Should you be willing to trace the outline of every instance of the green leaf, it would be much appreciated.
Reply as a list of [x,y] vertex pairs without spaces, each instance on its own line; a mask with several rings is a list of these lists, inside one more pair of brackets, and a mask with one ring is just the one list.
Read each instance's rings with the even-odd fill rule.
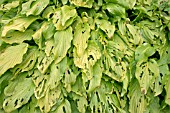
[[170,86],[169,81],[170,83],[170,77],[168,75],[167,80],[165,87],[166,93],[165,100],[165,104],[166,102],[169,106],[170,104],[170,94],[169,96],[170,90]]
[[100,86],[102,75],[102,69],[98,63],[96,63],[91,71],[93,72],[91,73],[93,77],[92,78],[90,81],[89,88],[88,89],[88,93],[92,92],[94,89]]
[[139,84],[137,80],[136,79],[132,81],[130,85],[129,90],[128,97],[130,100],[129,105],[130,103],[129,108],[129,112],[132,113],[143,113],[145,111],[147,104],[143,94],[141,93]]
[[3,11],[9,10],[13,8],[15,8],[19,6],[19,1],[13,1],[13,2],[2,5],[1,4],[0,11],[2,10]]
[[44,97],[43,97],[39,99],[38,100],[38,104],[40,108],[41,111],[44,112],[49,112],[54,105],[56,104],[58,99],[59,99],[61,92],[61,91],[60,87],[59,87],[52,89],[53,90],[47,89],[47,90]]
[[109,39],[113,37],[115,30],[115,25],[110,23],[109,21],[102,19],[103,20],[96,19],[96,21],[95,21],[98,27],[106,33]]
[[117,4],[111,3],[106,4],[103,8],[108,10],[108,11],[115,16],[119,16],[123,18],[125,18],[126,14],[125,16],[125,8]]
[[130,9],[128,8],[132,9],[136,3],[136,0],[103,0],[109,3],[113,3],[118,4],[128,9]]
[[62,8],[61,6],[61,16],[62,14],[61,18],[61,22],[62,26],[64,26],[67,20],[68,21],[72,16],[73,18],[76,14],[76,10],[73,8],[66,5],[65,4]]
[[66,65],[68,65],[66,71],[65,69],[64,83],[64,87],[66,88],[67,92],[73,91],[72,90],[72,85],[74,85],[76,81],[76,79],[80,72],[76,66],[74,64],[73,60],[72,60],[69,58],[67,58],[67,62],[70,62]]
[[62,0],[63,5],[67,4],[68,0]]
[[19,111],[19,113],[24,113],[22,112],[27,113],[41,113],[40,109],[37,107],[37,99],[33,96],[32,96],[29,103],[28,103],[22,107],[21,108]]
[[44,18],[50,19],[50,15],[54,13],[55,7],[56,6],[48,6],[44,11],[42,15],[43,19]]
[[7,31],[13,30],[17,30],[23,32],[29,27],[29,25],[37,19],[37,17],[30,16],[28,17],[20,17],[16,18],[11,21],[9,21],[11,22],[4,26],[4,27],[2,31],[2,37],[7,36],[5,35],[9,32]]
[[94,63],[96,63],[99,58],[100,60],[101,55],[100,50],[96,43],[92,41],[91,40],[88,44],[88,46],[83,55],[79,56],[77,55],[77,51],[78,50],[74,49],[74,63],[77,67],[85,69],[85,68],[89,68],[87,69],[92,68],[90,67],[96,64]]
[[141,30],[143,38],[150,44],[155,44],[156,42],[154,40],[154,33],[147,27],[143,27]]
[[132,35],[134,40],[134,44],[137,45],[139,44],[142,38],[139,33],[137,29],[132,25],[128,24],[126,24],[126,25],[129,30],[129,31]]
[[24,14],[28,15],[26,16],[33,15],[39,15],[46,7],[49,3],[49,0],[44,0],[43,2],[40,0],[31,0],[23,4],[22,5],[22,9],[21,13]]
[[[146,94],[149,88],[155,81],[155,80],[159,75],[159,68],[157,62],[153,59],[151,59],[147,62],[145,62],[141,61],[137,62],[136,67],[136,71],[135,75],[138,80],[138,81],[140,85],[141,90],[143,94]],[[156,91],[156,95],[160,94],[159,90],[158,92]],[[154,87],[156,88],[158,87]],[[156,90],[158,89],[154,89]]]
[[[8,96],[4,101],[3,103],[3,107],[6,112],[10,112],[20,107],[28,102],[30,98],[33,94],[34,90],[34,85],[32,81],[32,78],[24,78],[23,80],[17,83],[13,91],[12,95]],[[9,89],[11,89],[9,88],[14,86],[12,86],[8,85],[10,86],[5,87]]]
[[74,45],[76,49],[76,53],[79,57],[83,55],[88,45],[87,42],[88,44],[88,40],[90,36],[90,27],[88,23],[84,23],[83,25],[83,23],[79,23],[76,27],[75,30],[73,42],[73,46]]
[[71,42],[73,38],[72,29],[70,26],[69,28],[68,28],[65,30],[61,31],[57,31],[54,36],[54,42],[55,46],[53,51],[55,62],[56,64],[60,62],[66,55],[68,50],[71,46]]
[[[78,101],[76,102],[77,104],[77,106],[76,106],[79,112],[81,113],[85,113],[86,112],[86,108],[88,104],[87,101],[86,97],[85,96],[81,96],[74,94],[73,97],[74,101]],[[72,111],[73,111],[73,110],[72,109]]]
[[6,97],[4,93],[4,90],[7,85],[9,85],[10,81],[10,80],[12,77],[12,73],[8,72],[4,73],[6,74],[2,74],[4,75],[0,77],[0,109],[4,108],[3,107],[3,102]]
[[60,80],[63,78],[64,74],[65,73],[66,73],[67,64],[67,60],[65,57],[60,63],[56,64],[53,63],[51,66],[51,70],[50,77],[48,83],[50,89],[54,89],[55,88],[60,84]]
[[[74,8],[74,7],[69,6],[65,5],[62,7],[57,9],[55,13],[54,12],[53,21],[54,25],[56,28],[56,30],[63,30],[70,26],[74,21],[77,16],[77,13],[75,9]],[[56,15],[58,16],[55,16]]]
[[46,74],[46,76],[42,74],[39,70],[34,70],[34,72],[32,76],[33,83],[35,84],[35,89],[34,94],[37,99],[39,99],[45,96],[46,92],[48,88],[48,85],[46,85],[47,81],[49,78]]
[[151,56],[155,53],[155,49],[149,44],[148,43],[144,43],[144,44],[137,47],[135,51],[135,59],[136,61],[141,60],[145,61],[146,60],[147,60],[149,56]]
[[2,40],[5,42],[10,44],[15,43],[21,43],[26,40],[31,40],[32,38],[33,30],[29,29],[23,32],[19,31],[16,31],[8,32],[6,36],[1,38],[3,39]]
[[18,73],[22,73],[23,72],[32,70],[36,63],[39,53],[38,49],[35,47],[31,47],[33,48],[29,48],[27,52],[24,56],[25,56],[23,59],[22,63],[21,63],[13,68],[13,70],[12,70],[16,76]]
[[24,43],[22,43],[22,44],[14,46],[11,46],[5,49],[0,55],[0,62],[1,60],[0,65],[0,76],[4,73],[9,69],[14,67],[16,64],[20,64],[22,62],[23,56],[27,51],[28,45]]
[[69,101],[65,99],[61,104],[56,110],[56,113],[66,113],[64,112],[68,113],[71,113],[72,109],[71,111],[71,106]]
[[94,0],[78,0],[80,1],[74,0],[69,0],[71,3],[77,6],[91,8],[92,7]]
[[41,50],[43,48],[44,42],[43,43],[44,39],[47,40],[51,38],[54,34],[55,33],[55,29],[54,25],[50,22],[48,22],[44,21],[44,22],[41,27],[41,28],[36,31],[32,36],[35,42],[39,47]]
[[37,66],[38,70],[43,74],[44,74],[48,71],[49,67],[52,63],[54,60],[54,59],[53,55],[49,56],[45,56],[45,54],[43,53],[39,53],[40,55],[38,61],[39,59],[39,62]]

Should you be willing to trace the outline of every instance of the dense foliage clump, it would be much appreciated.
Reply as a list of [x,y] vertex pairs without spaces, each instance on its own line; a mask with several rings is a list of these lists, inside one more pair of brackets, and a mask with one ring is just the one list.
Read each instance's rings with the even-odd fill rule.
[[91,113],[170,113],[170,0],[0,0],[0,113]]

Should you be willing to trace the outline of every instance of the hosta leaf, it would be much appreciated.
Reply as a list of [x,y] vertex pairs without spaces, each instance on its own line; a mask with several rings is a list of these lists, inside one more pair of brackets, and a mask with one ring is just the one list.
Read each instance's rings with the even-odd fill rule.
[[3,30],[2,31],[2,37],[6,36],[7,32],[11,30],[17,30],[23,32],[29,27],[29,25],[37,19],[37,17],[30,16],[28,17],[19,17],[12,20],[11,22],[4,26]]
[[41,113],[40,109],[37,107],[37,99],[33,96],[32,96],[29,103],[28,103],[22,107],[19,111],[19,113],[24,113],[22,112],[27,113],[31,113],[29,112],[36,113]]
[[50,75],[42,75],[39,71],[35,71],[34,73],[33,80],[35,85],[37,86],[35,90],[35,95],[38,100],[38,104],[42,112],[43,111],[49,112],[52,107],[56,104],[57,100],[60,96],[61,90],[61,85],[60,87],[61,82],[59,81],[63,78],[67,65],[67,61],[65,57],[60,63],[56,64],[55,63],[51,64],[51,70]]
[[83,87],[82,77],[78,76],[76,79],[76,83],[75,81],[74,85],[72,85],[72,92],[73,92],[78,95],[81,96],[85,95],[85,90],[86,90],[84,86]]
[[151,44],[155,44],[154,38],[154,34],[153,33],[148,27],[145,27],[141,29],[142,35],[147,42]]
[[128,9],[130,8],[131,10],[133,8],[136,2],[136,0],[103,0],[109,3],[115,3],[116,5],[116,3]]
[[66,88],[67,92],[73,91],[72,90],[72,85],[74,85],[78,76],[80,72],[76,66],[74,64],[73,59],[67,58],[68,65],[67,63],[68,66],[66,67],[64,79],[64,87]]
[[62,26],[64,26],[66,22],[67,21],[72,17],[76,16],[76,10],[73,8],[66,5],[65,4],[62,8],[61,6],[61,16],[62,14],[61,18],[61,22]]
[[[142,93],[145,94],[146,94],[149,87],[151,87],[152,83],[154,83],[156,78],[159,76],[159,68],[157,62],[153,59],[151,59],[147,62],[145,62],[141,61],[137,62],[136,67],[136,71],[135,75],[139,82],[141,89]],[[158,93],[159,95],[159,92],[155,92]]]
[[86,49],[88,44],[87,45],[88,41],[88,40],[90,36],[90,25],[89,27],[88,23],[84,23],[83,25],[83,23],[79,23],[76,27],[74,35],[73,43],[77,51],[76,52],[79,57],[83,55],[85,50]]
[[108,38],[112,38],[114,34],[115,30],[115,25],[110,23],[109,21],[103,19],[103,20],[96,19],[96,21],[95,21],[99,28],[105,32],[107,34]]
[[101,55],[100,50],[96,43],[92,41],[91,40],[88,44],[88,46],[86,50],[82,56],[81,54],[80,58],[77,54],[77,50],[75,48],[74,53],[74,63],[77,67],[85,69],[86,67],[89,68],[94,65],[97,61],[99,58],[100,60]]
[[50,19],[50,15],[54,13],[54,11],[55,7],[53,6],[48,6],[44,11],[42,15],[43,19],[44,18]]
[[170,48],[167,43],[164,48],[160,51],[160,59],[158,61],[159,66],[160,65],[169,64],[170,62],[170,56],[169,58],[170,52]]
[[129,31],[132,35],[134,40],[134,44],[136,45],[139,44],[142,38],[138,32],[138,30],[133,26],[129,24],[126,24],[126,25],[129,30]]
[[125,60],[122,61],[121,59],[125,59],[123,58],[127,55],[130,56],[127,48],[125,44],[118,35],[115,34],[113,38],[113,41],[108,41],[108,43],[106,49],[102,52],[104,52],[103,62],[105,62],[104,66],[105,68],[104,73],[113,79],[117,81],[123,81],[127,75],[126,62]]
[[24,59],[23,57],[23,62],[20,64],[16,66],[15,65],[15,69],[14,67],[12,71],[16,74],[15,75],[21,72],[23,72],[27,71],[32,70],[36,63],[38,56],[39,52],[37,48],[35,47],[31,47],[33,48],[28,49],[27,55],[26,53]]
[[45,42],[46,47],[45,45],[45,50],[46,56],[50,56],[52,53],[52,51],[54,47],[54,39],[50,39]]
[[116,16],[121,16],[119,17],[125,18],[125,8],[117,4],[111,3],[109,3],[105,5],[104,8],[105,9],[106,9],[112,14]]
[[[77,13],[75,9],[74,8],[74,7],[69,6],[65,5],[64,6],[56,10],[53,17],[53,21],[54,25],[56,28],[56,30],[63,30],[70,26],[73,22],[77,16]],[[58,16],[55,16],[56,15]]]
[[55,32],[55,28],[51,22],[46,22],[46,21],[42,24],[41,28],[36,31],[32,36],[35,42],[39,47],[41,50],[44,44],[43,40],[45,39],[46,40],[50,39],[54,34]]
[[118,27],[120,32],[122,35],[126,35],[126,30],[127,30],[125,22],[122,20],[121,19],[118,23]]
[[147,60],[149,56],[151,56],[155,53],[155,49],[149,44],[148,43],[144,43],[144,44],[137,47],[135,51],[135,60],[138,60],[136,61],[141,60]]
[[55,60],[55,63],[58,63],[65,57],[68,50],[71,46],[71,42],[73,38],[72,29],[70,26],[69,28],[68,28],[65,30],[61,31],[57,31],[54,36],[54,42],[55,46],[53,52]]
[[0,113],[78,113],[155,113],[170,113],[170,87],[169,83],[170,69],[170,15],[170,0],[0,0]]
[[20,64],[22,62],[23,56],[27,51],[27,49],[28,45],[24,43],[22,43],[22,44],[14,46],[9,47],[5,49],[3,53],[0,54],[0,62],[1,60],[0,65],[0,76],[9,69],[14,67],[16,64]]
[[16,31],[8,32],[6,36],[1,38],[3,39],[2,40],[5,42],[10,44],[15,43],[21,43],[26,40],[31,40],[32,38],[32,34],[34,33],[33,30],[29,30],[31,29],[24,31],[26,32]]
[[46,7],[49,3],[49,0],[44,0],[42,3],[41,0],[31,0],[27,2],[22,5],[22,13],[28,15],[26,16],[33,15],[39,15]]
[[[12,95],[8,96],[5,100],[3,104],[3,107],[6,112],[10,112],[20,107],[28,102],[30,98],[33,94],[34,90],[34,85],[31,78],[25,78],[21,81],[20,81],[17,83],[13,92]],[[7,86],[9,88],[14,86]]]
[[[88,105],[87,101],[85,96],[80,96],[76,94],[73,93],[72,96],[73,94],[73,100],[78,102],[76,102],[77,104],[77,106],[76,106],[79,112],[76,113],[85,113],[87,105]],[[73,110],[72,109],[72,111],[73,111]]]
[[39,99],[45,96],[48,86],[49,85],[45,85],[47,84],[47,79],[48,81],[49,77],[50,76],[41,74],[41,72],[37,70],[34,70],[34,72],[32,76],[32,79],[34,83],[36,88],[35,87],[34,94],[37,99]]
[[[160,107],[159,102],[160,102],[158,97],[154,97],[154,96],[153,94],[151,98],[150,96],[151,100],[150,105],[149,104],[148,112],[161,113],[160,110],[161,110]],[[147,111],[147,110],[146,109],[146,111]]]
[[50,90],[51,89],[47,89],[46,94],[46,95],[38,100],[38,104],[40,108],[41,111],[44,112],[49,112],[54,105],[56,104],[57,100],[58,99],[59,99],[61,92],[61,91],[60,87],[57,87],[57,88]]
[[86,7],[91,8],[93,4],[94,0],[82,0],[76,1],[78,0],[69,0],[70,2],[77,6],[84,7]]
[[4,90],[5,88],[9,83],[12,76],[12,73],[8,72],[4,73],[6,74],[2,74],[4,75],[0,77],[0,109],[4,108],[3,107],[3,102],[6,97],[4,93]]
[[147,104],[143,94],[142,94],[140,90],[140,86],[137,80],[133,80],[131,83],[129,90],[128,97],[130,100],[129,104],[130,104],[129,108],[129,112],[132,113],[143,113],[145,111],[146,107]]
[[43,53],[39,53],[41,57],[38,57],[39,59],[38,58],[39,62],[37,66],[38,70],[43,74],[45,74],[47,71],[49,67],[54,60],[54,59],[53,55],[49,56],[45,56],[45,54]]
[[72,109],[71,111],[71,106],[69,101],[65,99],[61,104],[56,110],[56,113],[66,113],[64,112],[68,113],[71,113]]
[[92,76],[93,76],[91,80],[90,81],[88,92],[90,92],[94,90],[96,88],[100,86],[100,84],[102,76],[102,69],[98,63],[96,63],[93,68],[92,71]]
[[169,106],[170,104],[170,94],[169,96],[170,90],[170,86],[169,81],[170,83],[170,77],[168,75],[167,80],[165,87],[166,93],[165,100],[165,104],[166,102]]
[[13,1],[13,2],[5,4],[6,5],[1,5],[0,10],[5,11],[5,10],[9,10],[13,8],[15,8],[19,6],[19,1]]
[[48,82],[49,88],[52,89],[56,88],[60,83],[60,81],[63,77],[67,67],[67,60],[65,57],[60,63],[56,64],[53,63],[51,66],[51,69],[50,78]]

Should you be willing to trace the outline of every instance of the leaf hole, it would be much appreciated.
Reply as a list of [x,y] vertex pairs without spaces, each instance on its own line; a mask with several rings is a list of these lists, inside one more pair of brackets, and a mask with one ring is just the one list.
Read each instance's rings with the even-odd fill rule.
[[64,106],[63,107],[63,112],[66,113],[66,110]]
[[14,107],[17,106],[18,102],[18,99],[17,99],[14,104]]
[[168,54],[168,51],[166,51],[166,54]]
[[6,107],[8,104],[8,100],[5,104]]
[[23,102],[24,99],[22,98],[20,102]]
[[45,106],[43,106],[42,109],[43,111],[45,108]]
[[49,18],[52,18],[54,14],[52,12],[49,16]]

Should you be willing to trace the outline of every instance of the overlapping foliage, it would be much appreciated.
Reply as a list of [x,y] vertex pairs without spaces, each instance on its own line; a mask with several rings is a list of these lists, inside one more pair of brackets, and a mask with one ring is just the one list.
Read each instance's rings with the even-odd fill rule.
[[170,113],[170,20],[170,1],[166,0],[1,0],[0,3],[0,92],[0,113],[10,112],[9,113],[78,113]]

